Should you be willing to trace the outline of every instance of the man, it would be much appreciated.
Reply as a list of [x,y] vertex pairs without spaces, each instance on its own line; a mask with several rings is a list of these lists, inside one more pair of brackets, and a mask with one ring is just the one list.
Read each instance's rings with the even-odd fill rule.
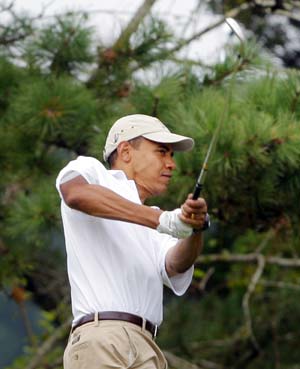
[[57,179],[57,188],[62,199],[61,209],[65,235],[73,313],[74,317],[71,334],[64,355],[64,369],[97,369],[120,368],[158,369],[167,368],[166,360],[154,340],[162,318],[163,283],[181,296],[190,284],[193,272],[193,265],[202,248],[202,231],[205,224],[207,209],[204,199],[192,200],[191,194],[181,207],[172,211],[163,211],[157,208],[144,205],[145,200],[153,196],[160,195],[166,191],[175,167],[173,152],[191,150],[194,144],[191,138],[171,133],[158,118],[137,114],[124,117],[115,122],[108,135],[104,151],[104,160],[109,163],[111,170],[107,170],[97,159],[89,157],[79,157],[67,165],[60,173]]

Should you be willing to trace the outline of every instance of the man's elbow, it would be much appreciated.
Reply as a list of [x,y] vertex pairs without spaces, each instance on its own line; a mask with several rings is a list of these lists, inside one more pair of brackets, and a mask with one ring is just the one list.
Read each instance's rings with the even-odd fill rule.
[[65,182],[60,185],[60,190],[64,201],[66,205],[73,209],[80,210],[81,207],[84,201],[84,195],[86,192],[86,186],[88,186],[88,184],[86,180],[81,176],[78,176],[66,182]]
[[80,195],[80,191],[73,190],[71,191],[66,191],[61,185],[61,190],[62,196],[64,201],[67,206],[73,209],[79,210],[81,206],[82,202],[82,199]]
[[170,278],[178,274],[174,268],[169,264],[171,263],[166,263],[165,266],[166,272],[169,278]]
[[72,195],[68,195],[64,197],[63,196],[65,204],[69,207],[73,209],[78,209],[80,206],[80,199],[76,196]]
[[167,274],[170,278],[175,276],[179,274],[185,273],[192,265],[193,264],[183,265],[173,265],[173,266],[169,264],[167,265],[166,263],[166,270]]
[[185,265],[182,265],[181,261],[175,258],[174,254],[173,253],[174,250],[170,249],[167,254],[165,262],[165,268],[168,276],[171,277],[175,276],[182,273],[186,271]]

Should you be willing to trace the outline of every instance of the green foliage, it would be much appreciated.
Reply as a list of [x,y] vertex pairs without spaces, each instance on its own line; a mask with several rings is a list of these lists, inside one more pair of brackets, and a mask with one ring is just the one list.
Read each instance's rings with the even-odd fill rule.
[[180,75],[165,76],[159,80],[158,78],[158,83],[152,86],[141,82],[138,82],[130,98],[130,101],[136,111],[137,109],[141,110],[141,113],[151,115],[162,117],[166,117],[167,122],[170,118],[170,111],[175,110],[178,101],[183,92],[181,84]]
[[35,266],[40,261],[37,257],[39,248],[45,251],[49,250],[54,243],[55,232],[60,221],[57,211],[59,205],[59,201],[54,186],[49,186],[50,183],[54,184],[53,178],[48,178],[44,177],[42,182],[35,182],[35,187],[18,193],[13,200],[6,198],[9,205],[4,211],[5,219],[1,224],[2,232],[2,236],[6,243],[8,255],[0,259],[1,281],[9,284],[9,278],[14,283],[26,273],[30,273]]
[[15,88],[23,81],[26,76],[26,72],[21,68],[16,66],[9,62],[7,58],[0,57],[0,114],[2,115],[7,108],[11,100],[11,96],[13,93]]
[[[199,359],[209,359],[212,361],[218,362],[221,356],[222,349],[229,345],[233,334],[235,334],[236,326],[240,326],[243,320],[242,313],[237,308],[240,303],[240,296],[233,294],[229,297],[222,299],[222,303],[217,305],[214,302],[214,295],[213,294],[201,298],[200,296],[190,299],[183,298],[175,300],[168,304],[165,313],[166,317],[166,321],[160,333],[159,339],[159,343],[168,349],[178,354],[182,354],[187,358],[194,357],[194,363]],[[172,335],[167,333],[171,331]]]
[[5,222],[6,226],[5,231],[8,237],[16,239],[20,241],[19,247],[24,247],[24,243],[28,247],[28,251],[30,251],[30,246],[32,247],[44,245],[44,247],[50,243],[51,237],[51,231],[56,225],[59,219],[57,212],[59,201],[54,186],[49,186],[49,183],[53,183],[52,179],[47,178],[44,182],[39,183],[35,188],[19,194],[10,208],[9,208]]
[[[92,93],[78,83],[67,78],[33,79],[30,85],[24,84],[15,92],[13,101],[4,118],[3,124],[7,132],[2,134],[5,139],[6,152],[7,162],[8,167],[12,158],[14,161],[13,165],[22,171],[35,168],[49,173],[49,167],[57,168],[57,155],[52,145],[81,153],[85,152],[88,144],[88,140],[91,136],[97,123],[97,103]],[[12,148],[14,152],[12,157],[11,152]]]
[[17,13],[14,8],[14,4],[3,1],[0,5],[0,11],[2,18],[2,26],[0,32],[0,54],[5,56],[14,58],[15,55],[18,54],[18,50],[22,47],[24,40],[28,37],[33,34],[34,30],[32,19],[28,15],[23,12],[18,14]]
[[258,46],[255,40],[250,40],[246,42],[241,43],[239,39],[236,44],[227,46],[223,51],[225,53],[225,57],[223,61],[217,62],[214,66],[209,72],[204,74],[203,81],[203,85],[215,85],[220,84],[228,79],[230,83],[232,79],[237,79],[237,73],[241,73],[238,78],[243,79],[245,74],[248,74],[252,67],[255,65],[257,71],[258,66],[265,69],[271,63],[265,58],[261,58],[261,51]]
[[[242,306],[242,289],[234,285],[230,294],[222,297],[211,292],[202,296],[198,295],[188,298],[174,299],[167,306],[165,313],[165,322],[160,332],[158,343],[166,349],[186,358],[196,364],[200,365],[204,363],[222,367],[239,368],[274,368],[276,361],[276,356],[279,352],[283,355],[280,360],[288,367],[299,361],[299,352],[295,349],[293,337],[299,337],[299,333],[294,323],[295,319],[299,314],[299,310],[293,302],[296,296],[294,291],[273,289],[262,290],[256,294],[251,304],[253,327],[259,346],[259,353],[255,349],[245,328]],[[216,298],[220,301],[219,305],[214,302]],[[275,299],[276,303],[272,303]]]
[[112,48],[99,47],[98,56],[99,60],[97,68],[89,79],[88,86],[93,88],[98,94],[103,99],[107,98],[112,99],[129,96],[131,88],[132,77],[136,71],[143,70],[154,63],[165,59],[167,54],[166,50],[166,46],[171,37],[170,33],[168,32],[164,23],[155,19],[150,19],[149,21],[142,24],[134,35],[133,34],[128,43],[119,45]]
[[140,67],[144,68],[150,65],[154,62],[158,62],[165,59],[168,56],[167,45],[172,39],[172,34],[164,22],[160,20],[155,18],[151,18],[145,22],[138,28],[137,32],[132,35],[131,40],[131,55],[136,61]]
[[25,53],[25,57],[31,68],[41,67],[42,69],[49,68],[52,73],[56,75],[77,73],[86,63],[90,64],[93,60],[93,56],[91,50],[92,36],[92,29],[83,25],[87,21],[87,16],[75,16],[70,14],[64,17],[58,17],[43,29],[40,34],[26,45]]

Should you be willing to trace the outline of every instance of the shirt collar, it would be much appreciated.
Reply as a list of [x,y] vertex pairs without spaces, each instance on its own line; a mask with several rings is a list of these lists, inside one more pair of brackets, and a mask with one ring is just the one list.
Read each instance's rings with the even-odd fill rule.
[[113,177],[114,177],[119,180],[128,180],[126,175],[124,171],[120,170],[109,170],[109,171]]
[[129,180],[126,175],[124,171],[120,170],[109,170],[110,174],[117,180],[123,181],[128,183],[127,184],[130,188],[134,190],[139,201],[140,203],[140,200],[136,184],[134,180]]

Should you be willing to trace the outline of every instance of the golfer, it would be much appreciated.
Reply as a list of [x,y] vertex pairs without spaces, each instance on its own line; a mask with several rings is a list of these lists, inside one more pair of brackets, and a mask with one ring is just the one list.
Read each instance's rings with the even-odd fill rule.
[[107,170],[96,158],[80,156],[62,169],[57,178],[57,189],[62,199],[61,208],[67,254],[68,273],[71,289],[73,320],[70,337],[64,354],[64,369],[101,369],[116,368],[157,369],[167,368],[166,360],[155,342],[162,319],[163,285],[169,286],[176,295],[182,295],[191,283],[194,263],[202,248],[202,232],[205,225],[207,207],[204,198],[193,200],[191,194],[177,210],[166,211],[143,204],[147,199],[163,194],[167,189],[176,166],[173,157],[174,151],[190,151],[194,144],[193,139],[172,133],[159,119],[146,115],[137,114],[122,117],[113,124],[106,139],[104,158],[111,170]]

